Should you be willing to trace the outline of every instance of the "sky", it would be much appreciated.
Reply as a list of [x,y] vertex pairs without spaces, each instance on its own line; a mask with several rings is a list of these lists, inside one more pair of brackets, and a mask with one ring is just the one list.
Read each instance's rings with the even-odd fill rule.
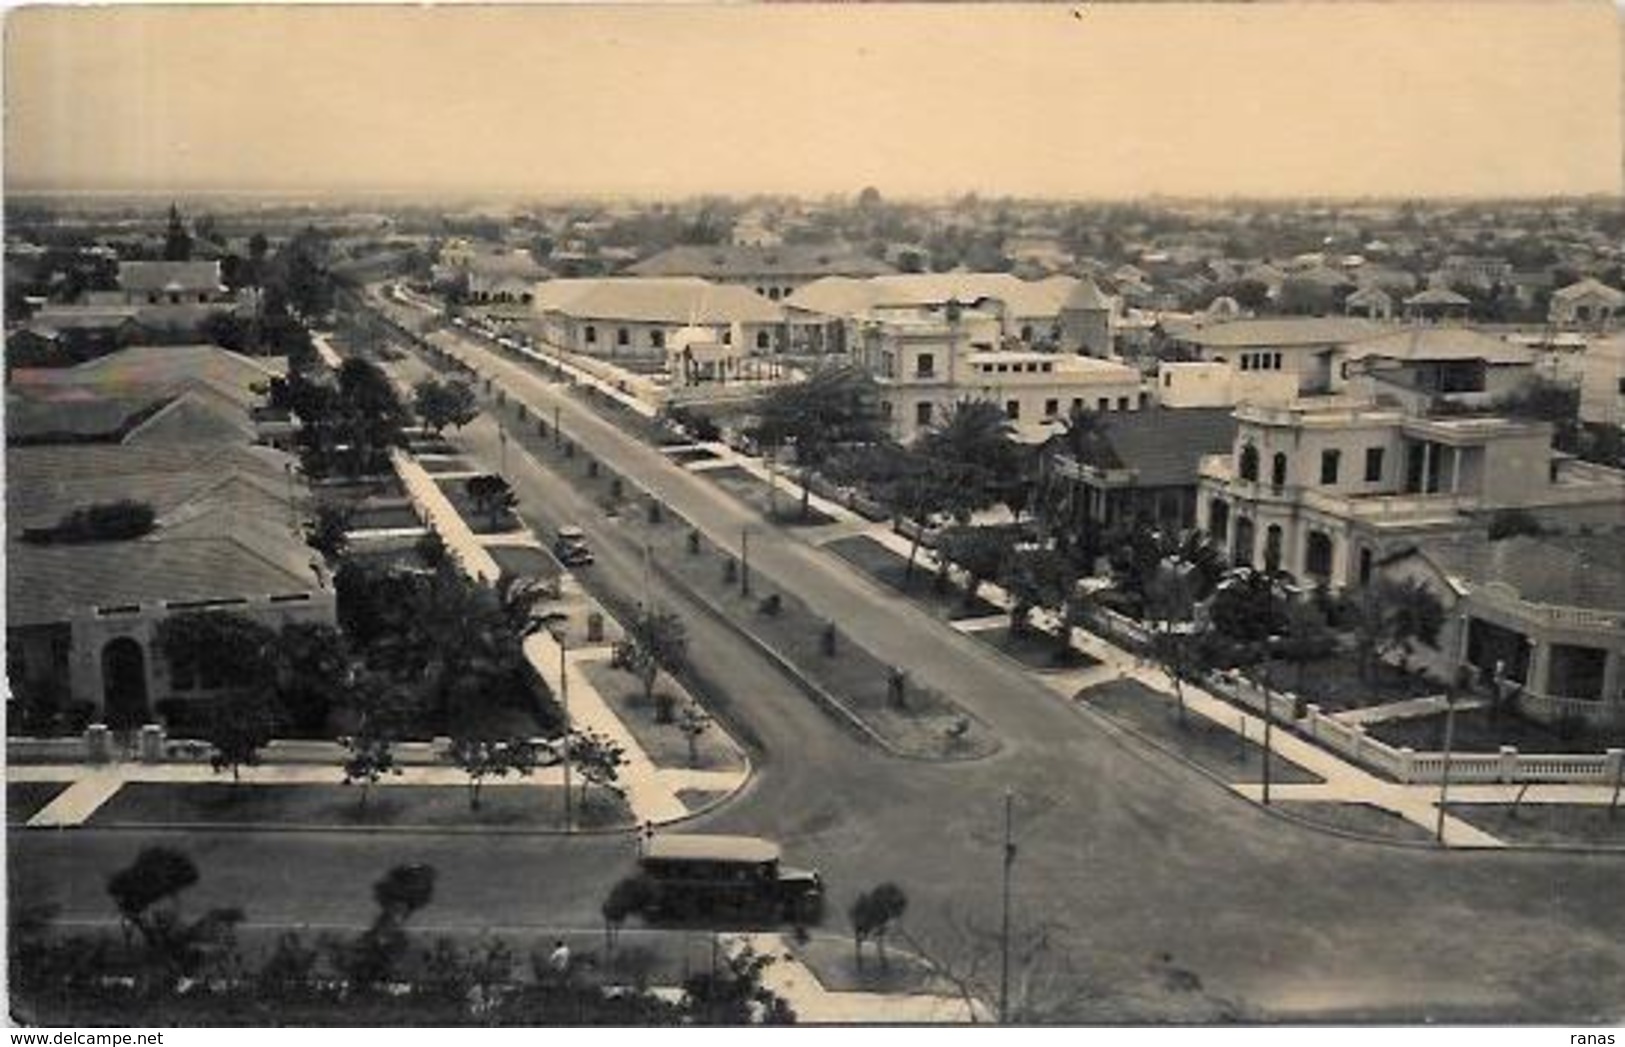
[[873,184],[889,197],[976,193],[1069,197],[1196,196],[1518,196],[1621,191],[1622,30],[1614,5],[1586,0],[1431,3],[1114,4],[1083,0],[1049,5],[736,5],[27,8],[5,21],[6,181],[8,190],[347,190],[685,195],[702,192],[849,192]]

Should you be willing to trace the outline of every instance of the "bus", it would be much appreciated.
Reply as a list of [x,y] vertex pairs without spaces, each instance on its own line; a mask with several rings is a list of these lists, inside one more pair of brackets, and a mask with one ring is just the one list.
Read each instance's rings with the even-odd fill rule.
[[815,923],[822,914],[823,885],[819,872],[782,866],[780,848],[775,842],[755,837],[719,835],[673,834],[653,836],[645,841],[640,860],[641,873],[646,885],[642,913],[649,921],[713,916],[791,921],[798,924]]

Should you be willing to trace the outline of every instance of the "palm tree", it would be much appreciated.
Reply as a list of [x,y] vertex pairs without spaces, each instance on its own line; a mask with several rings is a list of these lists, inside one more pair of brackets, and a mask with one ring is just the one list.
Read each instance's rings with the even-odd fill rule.
[[1003,410],[994,402],[983,400],[961,400],[950,409],[939,424],[928,430],[920,437],[918,450],[929,459],[955,467],[969,486],[965,501],[970,511],[990,504],[1010,487],[1020,487],[1020,449],[1014,439],[1014,426]]

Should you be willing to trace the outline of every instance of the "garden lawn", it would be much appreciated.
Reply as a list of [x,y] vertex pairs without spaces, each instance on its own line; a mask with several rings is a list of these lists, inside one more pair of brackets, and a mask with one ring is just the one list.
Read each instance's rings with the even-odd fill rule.
[[[653,703],[645,704],[641,686],[631,674],[611,667],[608,661],[577,663],[580,669],[627,728],[655,765],[668,768],[691,768],[701,770],[743,770],[744,760],[714,723],[699,735],[696,744],[697,761],[691,764],[688,741],[675,723],[663,724],[655,722]],[[663,672],[657,681],[656,690],[676,694],[674,709],[679,711],[688,699],[680,685]]]
[[818,526],[834,522],[834,518],[809,504],[805,516],[802,512],[799,492],[782,485],[774,495],[766,482],[747,470],[733,465],[718,469],[707,470],[701,475],[715,482],[731,495],[754,509],[764,517],[785,526]]
[[[1456,712],[1452,748],[1455,752],[1494,752],[1504,745],[1515,746],[1521,753],[1556,753],[1599,752],[1620,741],[1599,731],[1565,735],[1551,728],[1508,711],[1495,715],[1487,707]],[[1447,714],[1441,713],[1428,716],[1366,724],[1366,732],[1392,746],[1408,746],[1418,751],[1443,751]]]
[[[1153,739],[1228,783],[1261,783],[1263,747],[1193,711],[1187,711],[1185,726],[1180,726],[1175,698],[1130,679],[1113,680],[1082,690],[1076,698],[1136,733]],[[1271,759],[1272,781],[1281,784],[1318,783],[1324,779],[1276,754]]]
[[[1413,675],[1402,675],[1392,666],[1383,665],[1372,670],[1369,679],[1361,679],[1356,658],[1351,653],[1343,652],[1332,657],[1307,663],[1300,669],[1295,665],[1277,660],[1266,663],[1272,687],[1285,689],[1320,707],[1326,713],[1385,704],[1412,698],[1440,694],[1443,689],[1441,685]],[[1256,678],[1259,671],[1250,673]]]
[[523,523],[513,511],[505,511],[497,515],[494,521],[491,514],[477,507],[467,493],[464,479],[436,481],[438,487],[475,534],[493,534],[510,532],[522,529]]
[[[161,824],[196,824],[420,828],[476,827],[551,830],[563,830],[562,787],[487,783],[481,792],[481,810],[470,810],[467,787],[380,784],[371,789],[365,809],[360,806],[360,786],[305,784],[277,785],[221,783],[128,783],[90,817],[90,826]],[[577,787],[575,816],[578,829],[631,826],[632,815],[624,800],[600,789],[589,789],[587,803],[581,803]]]
[[823,546],[877,580],[894,589],[931,613],[950,620],[993,616],[1002,610],[979,596],[972,602],[967,602],[959,589],[950,586],[946,591],[938,589],[934,571],[916,564],[911,576],[905,580],[908,562],[905,558],[871,537],[861,535],[834,540]]
[[1099,660],[1070,646],[1064,651],[1060,650],[1055,636],[1032,627],[1023,633],[1012,633],[1006,625],[991,628],[968,631],[969,635],[1022,664],[1027,669],[1039,671],[1065,671],[1089,668],[1099,664]]
[[357,530],[415,528],[424,526],[409,502],[403,500],[398,504],[383,504],[363,505],[350,512],[348,530]]
[[1370,804],[1275,800],[1272,806],[1299,819],[1357,835],[1388,840],[1426,842],[1433,841],[1433,833],[1395,813]]
[[22,825],[50,803],[72,783],[64,782],[30,782],[6,782],[6,821],[8,825]]
[[1451,804],[1448,808],[1450,814],[1507,842],[1543,845],[1595,845],[1625,847],[1625,797],[1619,810],[1611,819],[1606,805],[1524,803],[1515,810],[1511,804]]

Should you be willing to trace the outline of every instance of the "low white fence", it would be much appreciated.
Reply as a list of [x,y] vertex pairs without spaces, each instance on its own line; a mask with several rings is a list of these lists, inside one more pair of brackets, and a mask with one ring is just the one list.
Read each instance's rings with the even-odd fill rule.
[[[1271,718],[1293,728],[1324,747],[1405,784],[1437,783],[1444,778],[1446,758],[1443,752],[1417,752],[1409,747],[1394,747],[1366,733],[1360,725],[1347,723],[1326,714],[1315,703],[1303,703],[1291,693],[1265,689],[1241,675],[1229,672],[1212,674],[1207,681],[1209,689],[1258,713],[1264,710],[1266,692]],[[1617,781],[1625,764],[1625,750],[1615,748],[1595,754],[1527,754],[1510,745],[1493,752],[1452,752],[1449,757],[1449,780],[1459,783],[1558,783],[1607,785]]]

